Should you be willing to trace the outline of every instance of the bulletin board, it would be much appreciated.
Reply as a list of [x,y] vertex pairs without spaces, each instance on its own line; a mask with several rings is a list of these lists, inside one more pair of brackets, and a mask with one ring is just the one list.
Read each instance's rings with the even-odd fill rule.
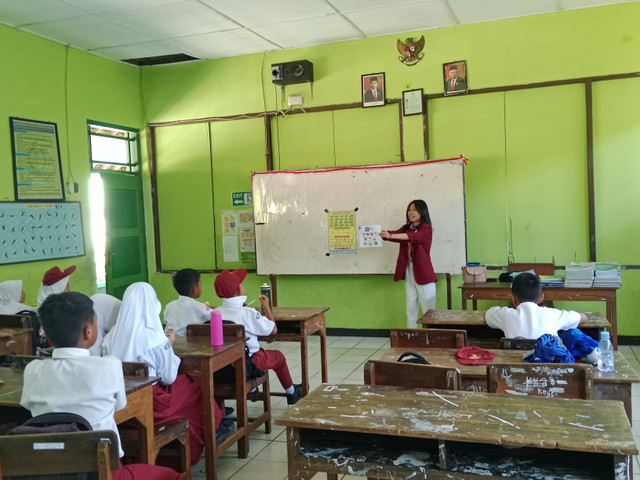
[[344,274],[388,274],[394,272],[398,253],[398,244],[386,242],[377,248],[345,248],[345,253],[332,253],[330,246],[329,224],[334,212],[355,211],[355,230],[358,237],[366,226],[378,225],[387,230],[396,230],[406,223],[405,210],[410,201],[423,198],[428,204],[433,227],[432,262],[437,273],[460,273],[460,268],[466,264],[466,239],[464,161],[460,159],[436,161],[294,171],[278,171],[255,173],[252,180],[256,245],[257,274],[298,275]]
[[75,257],[85,255],[85,251],[81,207],[80,202],[33,203],[29,202],[0,202],[0,264],[9,264],[61,258]]

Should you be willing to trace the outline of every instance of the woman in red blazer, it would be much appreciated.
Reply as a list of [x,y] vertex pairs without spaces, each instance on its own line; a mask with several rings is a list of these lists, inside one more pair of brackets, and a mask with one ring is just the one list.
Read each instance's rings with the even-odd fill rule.
[[417,323],[419,305],[424,313],[429,309],[434,309],[436,301],[436,290],[435,283],[437,279],[431,261],[430,252],[432,241],[432,227],[427,204],[422,200],[414,200],[408,206],[406,212],[407,223],[399,229],[394,231],[382,231],[380,235],[382,239],[399,243],[399,253],[394,277],[394,281],[405,280],[407,321],[408,328],[417,328]]

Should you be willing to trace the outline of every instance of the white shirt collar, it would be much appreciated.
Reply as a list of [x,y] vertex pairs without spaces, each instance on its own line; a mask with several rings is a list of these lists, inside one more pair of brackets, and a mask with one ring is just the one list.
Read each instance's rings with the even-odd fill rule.
[[90,351],[84,348],[70,347],[65,347],[61,348],[56,348],[53,350],[52,357],[54,359],[59,359],[79,357],[86,357],[90,356]]
[[236,307],[242,307],[245,302],[246,302],[247,296],[238,296],[234,297],[228,298],[223,298],[223,305],[225,306]]

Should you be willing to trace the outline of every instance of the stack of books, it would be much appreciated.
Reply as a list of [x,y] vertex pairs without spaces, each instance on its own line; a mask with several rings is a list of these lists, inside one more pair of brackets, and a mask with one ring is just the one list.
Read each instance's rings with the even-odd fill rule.
[[545,275],[541,276],[540,275],[541,285],[544,288],[560,288],[564,286],[564,282],[563,278],[550,276],[543,276]]
[[564,287],[580,288],[585,288],[592,287],[594,276],[594,263],[590,262],[586,262],[582,263],[571,263],[566,266]]
[[620,265],[616,262],[597,262],[595,265],[595,278],[593,283],[593,287],[606,287],[621,288],[621,274]]

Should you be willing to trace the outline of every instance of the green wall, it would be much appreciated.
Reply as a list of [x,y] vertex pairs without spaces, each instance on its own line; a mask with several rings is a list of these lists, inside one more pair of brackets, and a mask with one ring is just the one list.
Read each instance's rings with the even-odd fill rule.
[[[636,33],[640,17],[640,2],[447,28],[189,64],[143,68],[142,76],[145,110],[150,123],[283,110],[287,94],[303,93],[303,108],[360,102],[360,75],[385,71],[387,99],[400,99],[402,90],[422,88],[427,95],[443,92],[442,63],[466,59],[470,89],[475,89],[640,71],[640,39]],[[589,259],[585,87],[578,84],[430,100],[427,107],[431,159],[465,155],[471,160],[466,170],[468,260],[505,266],[510,257],[517,261],[552,261],[559,265]],[[598,259],[640,265],[633,240],[640,235],[634,189],[620,189],[639,176],[638,146],[640,79],[594,83],[594,123]],[[275,169],[294,169],[400,161],[397,105],[280,116],[270,121]],[[381,328],[404,325],[404,288],[387,276],[278,277],[279,305],[329,305],[328,326],[351,328]],[[263,129],[249,135],[228,129],[222,143],[237,145],[236,159],[231,152],[224,160],[233,164],[233,170],[214,174],[203,195],[212,189],[214,209],[226,201],[214,192],[265,164]],[[308,84],[287,86],[284,93],[270,82],[270,64],[306,58],[314,63],[315,82],[312,89]],[[629,335],[640,334],[633,312],[640,306],[635,294],[640,286],[640,274],[628,270],[619,297],[619,333]],[[404,117],[405,161],[417,161],[425,158],[422,117]],[[425,34],[425,58],[410,68],[397,61],[396,39]],[[220,161],[186,138],[178,144],[184,158],[196,157],[201,169],[212,169]],[[151,274],[164,302],[174,297],[168,274]],[[203,221],[189,231],[194,235],[209,236],[212,223]],[[446,285],[442,278],[438,285],[438,308],[446,308]],[[401,211],[409,200],[399,191],[388,194]],[[176,195],[176,182],[167,177],[168,186],[158,197]],[[215,301],[210,276],[205,276],[205,298]],[[604,304],[564,304],[568,307],[604,310]],[[210,214],[210,204],[189,205],[205,217]],[[453,277],[454,308],[460,306],[457,275]],[[249,297],[263,279],[250,275]],[[174,254],[163,243],[163,258]],[[214,152],[219,139],[211,135],[211,147]],[[159,168],[166,153],[158,148]],[[163,223],[172,224],[175,218],[166,217]],[[192,250],[187,255],[201,257]]]
[[64,181],[68,182],[70,174],[79,185],[79,194],[67,194],[68,201],[80,201],[82,205],[86,255],[82,257],[0,266],[0,281],[8,279],[22,279],[27,297],[26,303],[34,305],[44,272],[55,264],[63,268],[73,264],[79,267],[70,280],[71,287],[89,294],[95,293],[96,289],[89,211],[89,148],[87,130],[87,119],[139,128],[144,126],[139,89],[140,71],[133,67],[113,62],[25,33],[0,25],[0,62],[3,72],[0,76],[0,115],[3,119],[0,133],[0,201],[14,201],[14,195],[10,131],[8,118],[12,116],[57,123]]

